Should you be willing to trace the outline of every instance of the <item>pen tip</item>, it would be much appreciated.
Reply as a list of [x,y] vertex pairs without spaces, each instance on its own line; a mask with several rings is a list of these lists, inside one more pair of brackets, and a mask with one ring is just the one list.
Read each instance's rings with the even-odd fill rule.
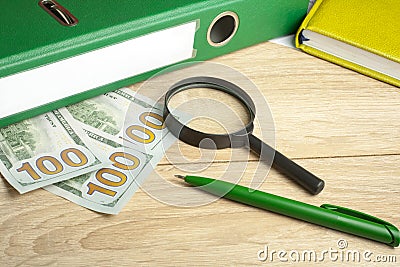
[[175,175],[176,178],[185,179],[185,176],[179,175]]

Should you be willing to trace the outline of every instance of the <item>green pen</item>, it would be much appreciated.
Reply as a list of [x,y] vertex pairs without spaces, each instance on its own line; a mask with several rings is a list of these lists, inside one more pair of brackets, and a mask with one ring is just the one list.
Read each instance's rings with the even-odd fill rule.
[[395,226],[376,217],[350,209],[332,205],[326,204],[319,207],[279,196],[237,185],[227,182],[208,178],[193,176],[186,176],[176,175],[177,178],[185,179],[184,181],[214,195],[222,197],[238,202],[280,214],[329,228],[381,242],[393,247],[398,247],[400,240],[400,232]]

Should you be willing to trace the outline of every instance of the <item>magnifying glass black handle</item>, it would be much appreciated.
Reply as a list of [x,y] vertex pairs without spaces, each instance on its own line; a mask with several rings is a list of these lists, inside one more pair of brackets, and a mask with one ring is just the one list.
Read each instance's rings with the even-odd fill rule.
[[291,160],[262,141],[258,138],[251,134],[250,133],[249,138],[250,149],[259,155],[261,159],[266,160],[271,160],[271,156],[275,155],[274,156],[272,166],[282,173],[286,175],[295,181],[303,187],[312,194],[316,195],[322,191],[325,185],[324,181],[317,177],[313,174]]

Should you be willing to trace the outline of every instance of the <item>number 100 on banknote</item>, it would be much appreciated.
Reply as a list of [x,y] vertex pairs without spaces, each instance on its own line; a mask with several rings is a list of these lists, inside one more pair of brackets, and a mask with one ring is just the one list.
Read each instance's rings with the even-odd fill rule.
[[27,192],[47,185],[74,177],[81,174],[93,171],[102,167],[105,160],[101,160],[102,155],[98,153],[89,139],[79,126],[75,125],[72,117],[64,110],[56,110],[49,113],[5,127],[0,129],[0,169],[7,181],[21,193]]

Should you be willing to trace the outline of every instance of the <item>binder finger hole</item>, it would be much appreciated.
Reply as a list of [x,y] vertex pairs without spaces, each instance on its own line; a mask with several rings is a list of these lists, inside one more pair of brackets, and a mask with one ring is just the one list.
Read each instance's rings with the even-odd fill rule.
[[222,46],[227,44],[235,35],[239,25],[239,19],[237,14],[233,12],[223,12],[214,19],[210,26],[208,30],[207,39],[210,45],[217,47],[218,46]]

